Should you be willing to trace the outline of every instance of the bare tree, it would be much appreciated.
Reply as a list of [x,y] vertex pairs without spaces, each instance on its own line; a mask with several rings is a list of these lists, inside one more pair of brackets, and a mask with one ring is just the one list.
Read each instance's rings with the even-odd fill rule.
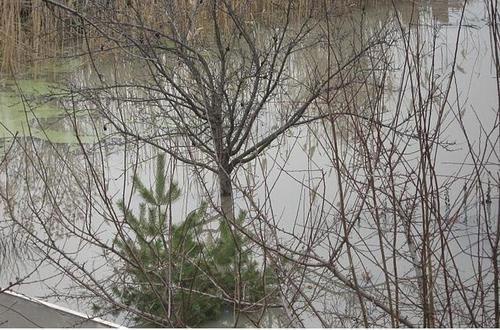
[[[288,1],[270,6],[280,18],[265,26],[266,22],[250,21],[247,13],[253,4],[246,2],[218,1],[196,2],[185,8],[178,2],[152,4],[156,12],[165,13],[156,18],[163,22],[157,28],[145,15],[140,3],[130,2],[124,17],[95,17],[65,6],[57,1],[47,0],[48,4],[66,9],[80,18],[84,29],[95,38],[103,38],[111,45],[100,48],[105,52],[109,46],[113,51],[118,47],[125,51],[117,56],[132,56],[147,72],[136,79],[121,80],[115,76],[106,79],[99,72],[100,86],[93,90],[76,90],[102,114],[118,132],[155,145],[182,162],[216,173],[220,189],[220,205],[222,213],[230,219],[234,218],[232,177],[234,170],[258,156],[268,146],[290,128],[311,119],[306,112],[313,102],[325,93],[329,83],[342,71],[353,67],[372,45],[368,45],[341,63],[327,75],[316,68],[314,63],[309,63],[312,74],[295,93],[283,92],[283,83],[292,78],[288,66],[291,57],[300,50],[311,46],[318,42],[312,31],[318,23],[311,19],[318,9],[311,5],[298,23],[293,21],[297,11],[295,2]],[[157,109],[162,121],[155,129],[161,132],[147,135],[136,132],[123,120],[112,113],[105,102],[106,98],[120,98],[125,108],[129,104],[144,103]],[[278,96],[286,97],[291,105],[278,110],[281,121],[274,119],[278,125],[256,133],[257,123],[262,120],[273,120],[277,108],[268,106]],[[181,136],[182,142],[170,147],[161,142],[164,136]],[[88,55],[92,57],[97,73],[101,70],[97,62],[95,49],[87,48]],[[136,89],[137,99],[128,99],[124,94],[129,87]],[[97,7],[89,12],[106,11],[107,7]],[[188,17],[175,14],[182,10],[190,12]],[[254,29],[262,29],[267,35],[256,34]]]
[[[47,6],[72,14],[85,45],[81,55],[87,55],[89,84],[76,79],[62,91],[67,123],[75,133],[78,152],[73,153],[53,143],[16,143],[26,161],[12,160],[5,176],[11,180],[22,180],[12,169],[17,165],[31,175],[25,193],[27,205],[17,206],[6,183],[1,196],[13,223],[22,230],[39,253],[77,286],[68,296],[98,297],[104,306],[127,312],[151,325],[177,326],[175,292],[221,300],[233,307],[234,326],[246,311],[254,325],[260,325],[271,308],[278,308],[286,326],[374,326],[409,327],[498,326],[500,312],[498,296],[498,249],[500,233],[495,191],[498,186],[499,101],[489,122],[464,112],[466,97],[462,95],[460,57],[461,41],[476,28],[465,19],[470,1],[456,4],[456,33],[443,49],[440,44],[440,24],[423,16],[418,3],[387,2],[381,11],[393,7],[393,15],[376,18],[377,4],[359,3],[359,16],[339,15],[335,3],[298,1],[259,2],[219,0],[188,2],[95,1],[69,3],[55,0],[43,0]],[[233,237],[234,258],[230,267],[236,281],[230,292],[208,264],[213,264],[208,241],[221,234],[210,225],[214,214],[205,214],[202,225],[183,237],[193,246],[203,243],[201,257],[174,244],[178,218],[170,204],[150,199],[157,209],[158,231],[144,235],[131,218],[137,208],[132,191],[141,189],[148,200],[147,187],[138,179],[143,161],[154,158],[159,151],[169,154],[166,171],[173,176],[181,164],[187,165],[211,205],[221,214]],[[263,269],[259,283],[265,289],[262,300],[249,299],[249,281],[243,279],[243,257],[250,251]],[[496,86],[499,96],[498,9],[495,1],[485,1]],[[151,293],[153,307],[142,309],[128,303],[112,289],[118,285],[138,287]],[[199,291],[174,277],[178,267],[192,266],[212,287]],[[282,198],[288,209],[283,218],[279,213],[279,180],[289,177],[299,197]],[[108,156],[114,148],[120,149],[117,173],[113,172]],[[218,198],[212,198],[207,172],[215,175]],[[248,212],[244,222],[234,214],[237,206]],[[453,138],[461,141],[464,152],[457,157]],[[64,184],[53,183],[57,174],[51,168],[65,174]],[[456,168],[443,165],[447,159],[458,159]],[[144,245],[144,250],[133,249],[138,240]],[[439,15],[437,3],[432,5],[433,15]],[[184,189],[194,188],[194,180],[186,184]],[[93,253],[100,256],[89,266]],[[267,269],[273,273],[272,280],[265,276]],[[134,280],[126,270],[139,274]],[[293,161],[301,162],[298,169],[292,167]],[[158,189],[161,200],[167,190]],[[477,118],[477,128],[469,126]],[[85,141],[87,134],[97,139]]]

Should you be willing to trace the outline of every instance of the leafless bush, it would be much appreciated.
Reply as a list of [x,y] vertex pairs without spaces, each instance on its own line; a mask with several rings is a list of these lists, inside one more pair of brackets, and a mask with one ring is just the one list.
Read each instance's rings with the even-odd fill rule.
[[[236,325],[242,314],[257,326],[263,324],[266,314],[278,307],[281,326],[373,326],[410,327],[499,326],[498,249],[500,230],[498,214],[500,93],[499,14],[495,0],[486,2],[498,100],[490,123],[465,111],[457,57],[469,25],[465,20],[468,2],[462,3],[452,49],[440,46],[438,24],[427,27],[415,14],[417,4],[400,9],[401,4],[392,1],[395,15],[381,22],[362,11],[352,19],[337,16],[336,6],[326,1],[299,7],[300,1],[278,1],[271,7],[274,18],[256,15],[248,1],[209,1],[193,3],[186,15],[176,15],[175,5],[155,3],[147,10],[133,3],[127,10],[99,11],[103,3],[85,11],[54,0],[43,0],[48,5],[57,7],[81,22],[89,64],[86,77],[68,84],[60,104],[66,108],[66,119],[75,134],[75,148],[39,141],[14,143],[15,157],[9,157],[1,195],[11,223],[20,229],[40,260],[47,259],[73,287],[64,294],[53,285],[54,295],[98,300],[102,306],[158,325],[173,325],[173,292],[191,288],[175,287],[171,277],[172,259],[158,261],[166,265],[159,284],[142,259],[121,253],[115,246],[116,239],[134,237],[123,213],[138,210],[133,175],[145,176],[149,162],[159,151],[169,154],[167,173],[186,191],[185,205],[166,209],[165,246],[170,246],[173,225],[202,200],[209,201],[209,218],[223,217],[234,237],[244,237],[262,269],[271,271],[276,281],[265,300],[254,302],[246,301],[240,266],[243,248],[236,243],[235,292],[225,292],[214,276],[206,275],[217,289],[218,297],[232,306]],[[112,267],[122,263],[142,272],[164,311],[159,316],[124,304],[111,290],[121,280]],[[206,227],[207,237],[219,234],[216,225]],[[239,208],[247,213],[240,223],[235,215]],[[151,7],[163,14],[150,21]],[[289,180],[288,190],[279,188],[282,181]],[[284,198],[292,186],[297,193]],[[282,204],[288,205],[284,215],[280,215]],[[122,199],[125,212],[116,205]]]

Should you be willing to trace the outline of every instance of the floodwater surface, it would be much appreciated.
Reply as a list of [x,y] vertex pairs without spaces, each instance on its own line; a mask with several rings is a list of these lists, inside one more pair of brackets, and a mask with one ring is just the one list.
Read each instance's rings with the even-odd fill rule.
[[[459,263],[460,276],[473,279],[484,270],[484,279],[491,279],[491,266],[486,257],[490,252],[485,237],[498,217],[499,132],[498,127],[499,110],[497,82],[486,9],[484,1],[465,1],[438,0],[434,1],[366,1],[361,5],[353,5],[335,24],[340,55],[349,56],[362,34],[367,40],[381,31],[392,41],[390,47],[375,48],[371,56],[357,68],[360,75],[371,67],[385,74],[374,74],[372,83],[359,86],[354,83],[327,105],[321,103],[312,109],[310,116],[324,115],[322,119],[291,129],[272,144],[260,157],[238,168],[233,178],[236,208],[248,211],[249,221],[244,225],[247,230],[262,233],[296,253],[312,250],[317,258],[328,260],[331,251],[342,245],[341,208],[353,209],[347,216],[353,224],[350,239],[355,251],[356,271],[374,293],[386,284],[381,268],[382,253],[373,223],[373,211],[377,209],[386,232],[392,235],[390,199],[373,197],[383,205],[363,204],[361,191],[370,183],[364,167],[366,150],[355,122],[340,113],[366,117],[376,113],[377,120],[388,125],[394,122],[405,134],[391,136],[380,143],[393,143],[407,160],[396,168],[415,181],[398,186],[402,208],[411,203],[418,179],[420,146],[409,142],[411,137],[440,119],[439,146],[434,149],[436,177],[444,188],[440,193],[441,211],[455,227],[448,247]],[[25,294],[44,298],[72,308],[89,311],[87,301],[73,299],[88,282],[83,271],[73,279],[62,273],[61,268],[72,269],[81,263],[107,286],[113,277],[113,259],[96,246],[77,238],[75,233],[87,230],[104,242],[111,242],[117,233],[108,206],[101,198],[103,193],[115,204],[121,199],[128,201],[131,209],[137,210],[139,200],[131,193],[131,177],[135,172],[146,182],[151,183],[156,151],[152,146],[123,141],[108,120],[93,111],[93,105],[82,102],[80,110],[58,99],[71,85],[92,87],[98,80],[89,62],[82,59],[61,67],[57,74],[34,76],[28,72],[17,79],[0,79],[0,145],[7,156],[2,163],[0,224],[1,250],[6,256],[0,270],[0,288],[20,280],[12,289]],[[311,305],[319,311],[336,305],[337,311],[321,320],[305,308],[300,316],[304,326],[353,326],[335,317],[352,310],[356,300],[353,292],[337,283],[329,287],[329,276],[308,271],[304,292],[316,299]],[[182,219],[204,200],[217,200],[217,182],[211,173],[196,170],[171,158],[167,165],[169,174],[182,190],[182,197],[173,207],[174,219]],[[114,116],[123,116],[132,128],[145,134],[162,132],[169,124],[157,110],[142,107],[124,109],[112,101],[107,105]],[[283,96],[301,89],[293,82],[306,79],[310,73],[307,69],[311,61],[324,68],[328,65],[324,45],[319,45],[296,54],[289,60],[290,86],[285,86]],[[12,225],[12,218],[26,230],[39,231],[40,247],[49,231],[57,236],[57,245],[67,253],[72,261],[44,260],[42,251],[15,244],[21,236]],[[412,249],[403,238],[418,230],[416,224],[414,229],[393,234],[399,251],[408,251],[396,257],[400,274],[409,274],[401,283],[405,292],[416,292],[417,286],[411,259]],[[274,99],[268,107],[277,110],[259,121],[253,137],[257,138],[279,124],[284,99]],[[141,71],[127,63],[109,59],[102,64],[106,75],[135,76]],[[382,197],[388,167],[375,169],[374,180]],[[349,259],[342,249],[336,265],[348,275]],[[335,155],[331,144],[334,120],[340,152]],[[220,322],[209,326],[232,325],[234,315],[226,312]],[[88,160],[95,162],[99,181],[89,178]],[[334,162],[340,157],[346,166],[339,181]],[[420,97],[415,92],[417,67],[422,71]],[[413,119],[420,110],[430,114],[426,124]],[[402,304],[401,311],[418,323],[418,316]],[[414,205],[416,219],[425,218],[422,208]],[[285,324],[262,317],[264,325]],[[256,31],[266,38],[266,29],[256,26]],[[484,165],[479,173],[475,165],[479,158]],[[347,199],[343,200],[338,187],[343,185]],[[408,57],[408,48],[413,55],[422,52],[422,58]],[[288,294],[295,290],[290,283],[284,290]],[[41,225],[47,219],[55,219],[46,227]],[[271,222],[274,232],[262,227]],[[482,269],[475,268],[479,259],[483,260]],[[57,259],[58,251],[50,251],[50,255]],[[297,304],[309,305],[301,297]],[[379,326],[391,326],[385,319]],[[102,316],[115,322],[112,315]],[[367,136],[373,133],[367,125]]]

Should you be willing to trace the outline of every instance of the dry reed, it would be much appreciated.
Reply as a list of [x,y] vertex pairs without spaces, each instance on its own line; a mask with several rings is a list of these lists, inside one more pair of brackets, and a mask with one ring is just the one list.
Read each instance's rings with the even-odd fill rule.
[[[15,72],[23,69],[27,65],[36,67],[36,60],[56,57],[64,54],[68,54],[82,46],[87,46],[103,48],[104,39],[100,37],[95,37],[92,28],[87,25],[83,31],[81,20],[43,0],[5,0],[0,2],[0,73]],[[81,13],[86,13],[93,16],[101,14],[105,22],[112,18],[114,22],[138,22],[160,31],[168,32],[168,25],[165,6],[169,7],[180,30],[186,30],[188,25],[193,24],[192,17],[193,11],[196,7],[196,28],[209,26],[212,18],[209,12],[211,1],[189,0],[174,0],[170,2],[155,0],[148,1],[136,0],[97,0],[92,2],[77,0],[59,0],[63,5],[77,9]],[[289,0],[275,1],[260,0],[256,1],[242,0],[231,0],[230,4],[238,14],[242,14],[245,21],[263,21],[278,20]],[[318,10],[320,2],[313,0],[290,0],[292,4],[293,18],[307,17]],[[222,9],[218,15],[223,27],[231,25],[229,16]]]

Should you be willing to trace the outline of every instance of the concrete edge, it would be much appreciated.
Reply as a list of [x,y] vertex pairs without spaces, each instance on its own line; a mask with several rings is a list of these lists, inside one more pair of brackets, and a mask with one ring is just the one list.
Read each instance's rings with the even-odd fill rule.
[[112,328],[116,328],[127,329],[127,328],[121,325],[111,322],[102,319],[97,317],[92,317],[86,314],[72,310],[68,308],[51,303],[47,302],[19,293],[10,290],[6,290],[1,292],[6,294],[30,301],[31,302],[43,305],[53,309],[57,310],[76,316],[102,324]]

